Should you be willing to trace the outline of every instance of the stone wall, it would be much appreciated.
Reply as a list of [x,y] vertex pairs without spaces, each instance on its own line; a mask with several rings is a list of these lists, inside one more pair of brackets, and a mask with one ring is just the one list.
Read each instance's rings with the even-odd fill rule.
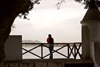
[[5,53],[6,57],[5,60],[21,60],[22,58],[22,39],[21,35],[13,35],[9,36],[5,43]]
[[100,66],[100,42],[94,42],[94,47],[95,55],[95,59],[96,63]]

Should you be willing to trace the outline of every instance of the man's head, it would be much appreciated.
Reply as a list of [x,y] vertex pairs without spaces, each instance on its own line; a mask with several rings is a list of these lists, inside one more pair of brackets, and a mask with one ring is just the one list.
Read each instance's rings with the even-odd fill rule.
[[49,34],[48,37],[51,37],[51,34]]

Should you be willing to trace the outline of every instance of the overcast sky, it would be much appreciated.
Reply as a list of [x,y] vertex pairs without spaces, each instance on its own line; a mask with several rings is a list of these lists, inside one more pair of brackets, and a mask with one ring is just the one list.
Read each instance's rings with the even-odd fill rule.
[[81,26],[80,22],[83,18],[86,12],[86,9],[84,9],[84,5],[82,5],[76,2],[69,0],[62,4],[59,10],[57,8],[56,3],[59,1],[57,0],[42,0],[40,3],[40,5],[35,5],[33,10],[32,10],[28,16],[28,18],[31,20],[20,19],[18,16],[14,22],[15,28],[12,29],[11,34],[12,35],[22,35],[22,39],[25,40],[38,40],[45,43],[48,36],[48,34],[52,34],[52,38],[53,37],[55,42],[81,42]]

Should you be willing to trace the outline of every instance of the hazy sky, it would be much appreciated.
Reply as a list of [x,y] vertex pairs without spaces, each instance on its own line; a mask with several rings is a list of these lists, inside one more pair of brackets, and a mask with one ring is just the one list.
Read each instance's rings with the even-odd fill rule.
[[11,35],[22,35],[22,39],[25,40],[38,40],[42,42],[46,42],[46,40],[48,36],[48,34],[52,34],[52,38],[53,37],[55,42],[81,42],[81,26],[80,22],[84,16],[86,12],[86,9],[84,9],[84,5],[82,5],[76,2],[69,0],[68,1],[66,0],[66,3],[63,3],[58,11],[56,4],[59,1],[57,0],[42,0],[40,3],[40,5],[35,5],[33,10],[32,10],[28,16],[28,18],[31,20],[19,19],[21,18],[17,17],[14,23],[15,27],[15,28],[12,29]]

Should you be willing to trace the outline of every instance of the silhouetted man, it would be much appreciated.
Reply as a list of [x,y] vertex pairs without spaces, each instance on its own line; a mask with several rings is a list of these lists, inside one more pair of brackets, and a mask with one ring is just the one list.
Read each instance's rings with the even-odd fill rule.
[[51,34],[49,34],[47,40],[48,45],[49,43],[49,47],[50,55],[50,59],[54,58],[53,57],[52,51],[54,47],[54,40],[51,36]]

